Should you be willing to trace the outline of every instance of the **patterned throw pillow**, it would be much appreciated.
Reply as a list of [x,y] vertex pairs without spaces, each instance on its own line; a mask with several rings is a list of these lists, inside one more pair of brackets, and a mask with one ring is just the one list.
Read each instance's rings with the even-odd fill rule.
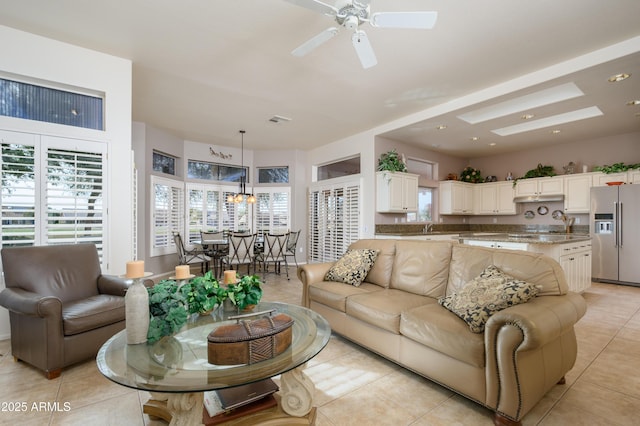
[[363,282],[377,257],[378,250],[368,249],[357,249],[355,250],[349,250],[339,259],[336,262],[325,275],[325,281],[330,281],[341,282],[353,285],[357,287]]
[[539,290],[535,285],[513,278],[492,264],[484,270],[480,275],[464,285],[460,291],[439,299],[438,303],[455,314],[468,323],[472,332],[477,333],[482,333],[489,318],[493,314],[508,307],[527,302],[538,294]]

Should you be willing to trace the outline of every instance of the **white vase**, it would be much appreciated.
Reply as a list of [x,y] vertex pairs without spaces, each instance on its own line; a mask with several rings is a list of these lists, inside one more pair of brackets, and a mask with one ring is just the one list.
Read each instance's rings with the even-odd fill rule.
[[142,279],[134,279],[132,284],[128,289],[125,296],[125,310],[126,330],[127,344],[135,344],[146,343],[149,324],[149,299],[147,289],[143,284]]

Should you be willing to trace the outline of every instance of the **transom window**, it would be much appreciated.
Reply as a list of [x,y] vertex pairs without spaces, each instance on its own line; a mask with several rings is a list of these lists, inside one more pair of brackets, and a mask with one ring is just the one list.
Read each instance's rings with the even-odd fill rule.
[[154,150],[152,159],[153,165],[153,171],[160,172],[165,174],[174,175],[176,174],[175,168],[176,164],[176,158],[172,156],[155,151]]
[[[240,182],[243,171],[243,167],[214,163],[193,160],[189,160],[188,163],[187,177],[191,179],[198,179],[229,182]],[[246,179],[246,182],[250,182],[249,177],[249,167],[244,167]]]
[[99,130],[104,130],[103,97],[77,93],[0,78],[0,115],[17,118]]
[[258,179],[258,183],[264,184],[269,183],[289,183],[289,167],[260,167],[257,169]]

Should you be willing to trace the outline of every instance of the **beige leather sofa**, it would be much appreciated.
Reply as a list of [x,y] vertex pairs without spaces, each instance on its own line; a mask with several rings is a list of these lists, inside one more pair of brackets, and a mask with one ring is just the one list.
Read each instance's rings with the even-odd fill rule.
[[[379,250],[378,257],[363,283],[358,287],[342,283],[324,281],[324,276],[333,263],[309,264],[298,267],[298,276],[303,284],[302,303],[326,318],[335,332],[494,411],[496,425],[520,424],[522,419],[554,385],[563,382],[565,374],[573,367],[577,352],[577,344],[573,325],[585,314],[586,304],[581,295],[569,292],[563,271],[557,262],[540,254],[463,245],[443,241],[361,240],[349,248],[371,248]],[[508,274],[536,285],[541,289],[538,296],[526,303],[510,307],[492,315],[486,325],[484,333],[472,333],[465,322],[437,303],[438,297],[451,294],[493,264]]]

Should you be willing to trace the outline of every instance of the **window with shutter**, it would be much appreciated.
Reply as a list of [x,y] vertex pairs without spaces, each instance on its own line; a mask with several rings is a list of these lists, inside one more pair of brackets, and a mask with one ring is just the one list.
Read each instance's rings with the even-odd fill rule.
[[104,209],[106,145],[101,143],[30,134],[0,131],[2,155],[1,162],[1,174],[2,188],[0,196],[0,207],[2,214],[1,240],[3,247],[18,246],[86,243],[95,243],[101,258],[104,247],[104,235],[107,221]]
[[181,231],[184,227],[184,184],[180,181],[163,178],[156,176],[151,176],[152,196],[151,204],[153,220],[151,234],[151,255],[154,256],[175,253],[176,249],[173,239],[172,231]]
[[309,192],[308,220],[309,228],[308,250],[309,262],[326,262],[338,259],[346,250],[351,243],[358,240],[360,236],[360,200],[361,184],[359,178],[329,184],[325,181],[310,187]]
[[290,230],[290,188],[277,188],[262,188],[256,189],[256,195],[257,201],[255,205],[255,229],[257,233],[261,233],[284,234]]

